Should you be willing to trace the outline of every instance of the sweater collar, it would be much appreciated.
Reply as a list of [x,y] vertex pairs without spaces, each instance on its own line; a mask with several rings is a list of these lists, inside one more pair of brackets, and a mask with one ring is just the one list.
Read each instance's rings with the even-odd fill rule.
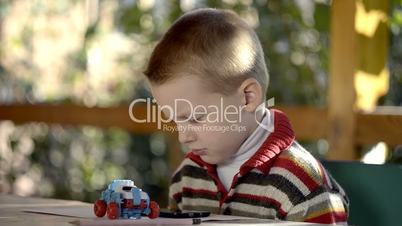
[[[289,148],[293,142],[295,138],[295,136],[289,120],[286,115],[282,112],[275,109],[271,109],[271,111],[274,115],[274,130],[268,137],[254,155],[241,166],[240,171],[240,176],[244,175],[253,169],[256,169],[264,173],[267,173],[271,165],[272,161],[280,152]],[[216,173],[216,165],[207,163],[202,160],[199,156],[189,152],[186,156],[201,166],[205,167],[208,171],[212,173]]]

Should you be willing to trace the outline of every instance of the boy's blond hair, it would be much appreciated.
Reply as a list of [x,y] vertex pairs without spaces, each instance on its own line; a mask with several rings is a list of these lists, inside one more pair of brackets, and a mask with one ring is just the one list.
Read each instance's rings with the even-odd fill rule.
[[249,25],[233,12],[225,10],[209,9],[198,9],[185,14],[178,19],[167,32],[156,46],[152,54],[147,68],[144,73],[152,84],[159,85],[174,78],[184,75],[195,75],[199,77],[204,81],[207,88],[213,92],[225,94],[232,94],[246,78],[254,78],[259,82],[263,89],[264,95],[268,85],[269,78],[265,63],[263,51],[259,40],[255,32]]

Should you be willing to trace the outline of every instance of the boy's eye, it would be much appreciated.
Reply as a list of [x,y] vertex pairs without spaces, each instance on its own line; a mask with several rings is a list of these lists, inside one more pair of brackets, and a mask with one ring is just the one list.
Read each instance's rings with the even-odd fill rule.
[[199,115],[201,116],[192,117],[190,121],[193,123],[202,123],[204,120],[204,115]]

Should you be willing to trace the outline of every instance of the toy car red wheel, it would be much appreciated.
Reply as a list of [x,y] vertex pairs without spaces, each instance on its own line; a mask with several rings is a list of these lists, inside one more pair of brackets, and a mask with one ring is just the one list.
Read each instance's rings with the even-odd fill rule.
[[107,215],[109,219],[117,219],[119,216],[119,208],[117,203],[116,202],[112,202],[108,204],[107,209]]
[[140,204],[140,209],[142,209],[142,210],[146,208],[146,204],[144,199],[141,199]]
[[103,217],[106,213],[107,206],[105,201],[101,200],[96,200],[95,204],[94,205],[94,212],[97,217]]
[[149,205],[149,207],[151,211],[148,216],[151,220],[152,219],[159,217],[160,210],[159,206],[155,201],[151,201]]

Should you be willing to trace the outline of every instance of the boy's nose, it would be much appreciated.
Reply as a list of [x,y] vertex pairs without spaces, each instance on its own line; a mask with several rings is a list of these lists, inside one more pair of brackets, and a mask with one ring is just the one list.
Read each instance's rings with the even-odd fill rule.
[[180,143],[184,144],[188,144],[194,141],[195,141],[195,136],[194,132],[190,131],[183,130],[179,130],[178,138]]

